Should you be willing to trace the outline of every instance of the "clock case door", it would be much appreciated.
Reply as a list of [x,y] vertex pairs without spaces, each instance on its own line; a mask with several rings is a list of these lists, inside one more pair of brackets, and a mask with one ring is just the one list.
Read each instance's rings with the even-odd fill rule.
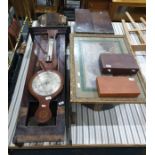
[[[20,110],[19,113],[17,125],[14,138],[14,143],[17,145],[22,144],[26,142],[42,142],[47,141],[51,142],[64,141],[65,125],[65,109],[67,102],[67,97],[66,91],[67,83],[66,58],[66,54],[65,52],[68,41],[70,29],[69,27],[35,27],[29,29],[33,44],[30,61],[29,63],[29,67],[27,75],[23,93]],[[53,114],[53,118],[47,123],[42,125],[37,123],[34,118],[34,115],[38,105],[38,101],[32,96],[28,90],[28,84],[31,77],[39,70],[41,70],[38,61],[39,57],[34,54],[34,51],[38,48],[36,43],[35,42],[35,38],[39,36],[45,35],[47,31],[47,29],[57,29],[58,31],[58,35],[56,41],[56,49],[59,61],[59,69],[58,69],[64,77],[64,84],[62,92],[52,100],[50,104],[50,108]]]

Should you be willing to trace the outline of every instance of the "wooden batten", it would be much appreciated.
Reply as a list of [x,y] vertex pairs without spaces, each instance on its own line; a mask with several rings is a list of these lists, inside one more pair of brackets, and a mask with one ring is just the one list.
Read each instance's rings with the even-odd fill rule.
[[[125,32],[126,37],[130,45],[134,52],[135,51],[145,51],[146,49],[146,39],[144,34],[142,33],[146,31],[146,28],[139,28],[134,20],[128,12],[125,12],[126,16],[127,16],[131,23],[133,28],[129,30],[126,23],[124,19],[122,19],[122,22],[123,28]],[[133,33],[134,32],[136,33],[138,38],[140,42],[138,45],[133,45],[131,41],[131,38],[130,33]],[[144,18],[140,17],[140,21],[145,25],[143,26],[146,26],[146,22]]]

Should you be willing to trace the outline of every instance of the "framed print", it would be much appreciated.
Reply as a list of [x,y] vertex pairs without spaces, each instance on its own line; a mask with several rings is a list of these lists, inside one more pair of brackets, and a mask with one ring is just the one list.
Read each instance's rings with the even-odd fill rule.
[[96,103],[105,104],[110,103],[108,104],[127,103],[145,103],[145,83],[142,76],[140,72],[135,75],[128,76],[135,79],[139,88],[141,93],[138,97],[99,97],[96,86],[96,79],[99,75],[100,76],[105,74],[101,74],[99,64],[99,55],[102,53],[128,53],[132,54],[132,51],[125,37],[120,35],[113,35],[91,34],[71,34],[70,39],[70,69],[71,67],[70,74],[70,101],[74,103],[78,103],[91,104],[91,103],[96,104]]

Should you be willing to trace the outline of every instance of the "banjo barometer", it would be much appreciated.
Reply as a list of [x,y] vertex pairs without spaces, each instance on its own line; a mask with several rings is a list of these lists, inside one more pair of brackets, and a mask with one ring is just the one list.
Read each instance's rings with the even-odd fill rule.
[[[54,98],[62,91],[64,82],[63,76],[61,74],[58,70],[57,67],[56,53],[56,49],[55,46],[53,46],[55,43],[55,37],[56,33],[55,30],[49,30],[48,33],[48,42],[49,46],[53,45],[51,46],[53,47],[49,47],[50,52],[49,50],[47,54],[47,60],[49,61],[39,61],[42,69],[34,74],[31,78],[28,85],[29,90],[32,95],[39,101],[39,105],[35,113],[35,117],[38,123],[45,123],[49,121],[52,117],[52,113],[50,109],[50,103],[53,98]],[[54,37],[50,40],[50,38],[54,33]],[[52,68],[49,68],[49,64],[50,66]],[[53,42],[50,41],[53,39]]]

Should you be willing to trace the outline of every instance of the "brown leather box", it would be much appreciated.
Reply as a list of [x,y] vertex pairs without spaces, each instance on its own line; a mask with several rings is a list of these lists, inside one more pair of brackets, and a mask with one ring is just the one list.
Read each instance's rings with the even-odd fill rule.
[[139,68],[137,63],[134,57],[130,54],[122,54],[106,53],[102,53],[99,58],[99,62],[101,70],[102,73],[105,74],[122,75],[129,75],[136,74],[138,72]]
[[99,76],[101,77],[97,77],[96,81],[97,83],[97,87],[99,96],[102,97],[137,97],[140,93],[140,91],[136,82],[134,78],[127,77],[123,76]]

